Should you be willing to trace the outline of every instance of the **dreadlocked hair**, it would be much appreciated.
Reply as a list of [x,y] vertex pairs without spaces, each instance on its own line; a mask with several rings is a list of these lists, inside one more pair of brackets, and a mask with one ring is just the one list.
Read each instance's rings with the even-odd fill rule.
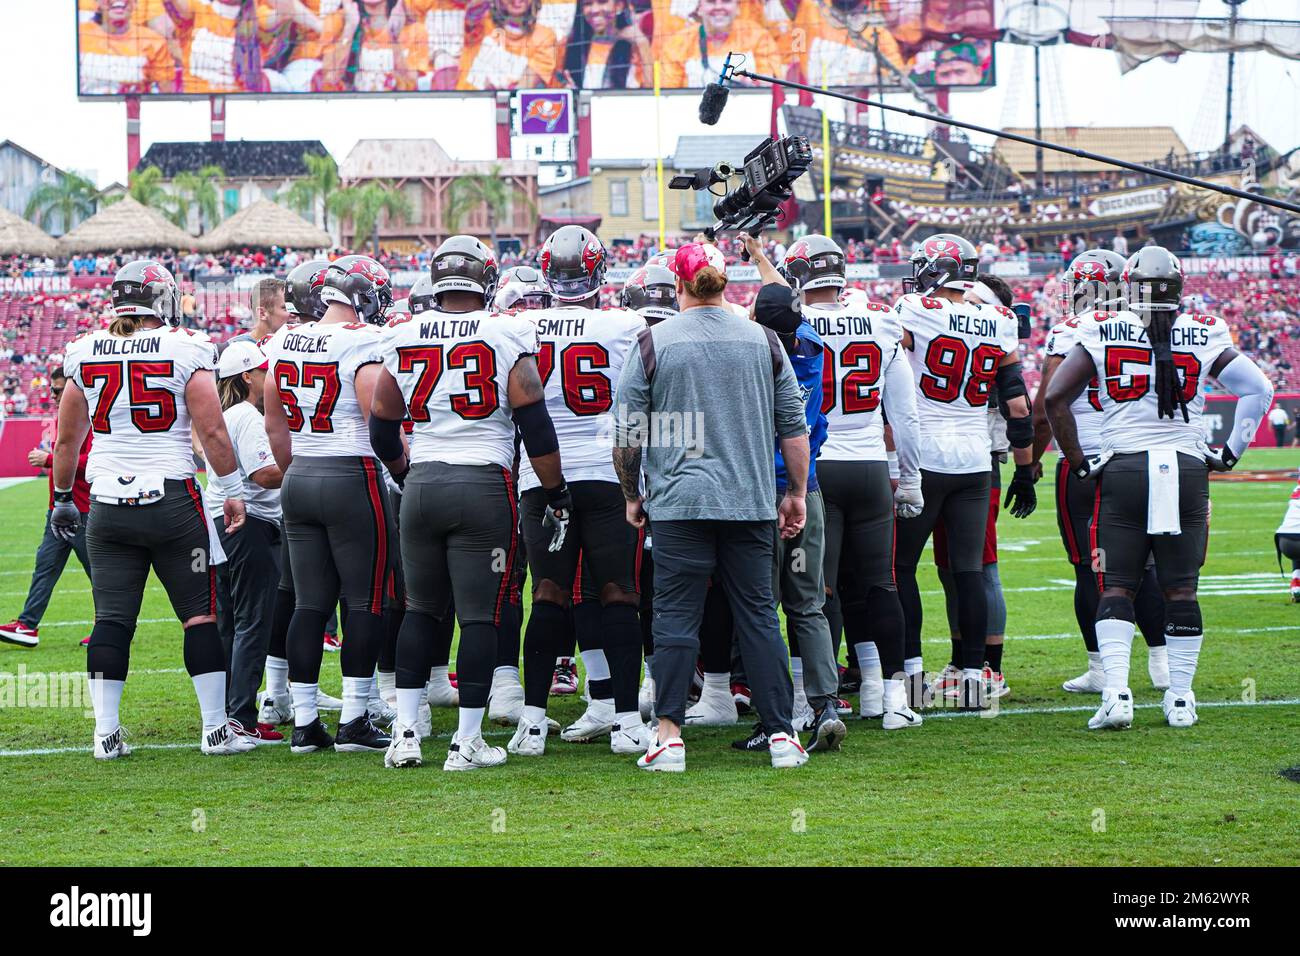
[[218,379],[218,392],[222,410],[226,411],[244,401],[248,398],[250,391],[249,384],[244,381],[244,376],[240,374]]
[[1175,418],[1175,409],[1181,410],[1183,421],[1188,422],[1189,416],[1177,370],[1173,357],[1171,339],[1172,326],[1178,314],[1176,311],[1150,311],[1148,315],[1147,336],[1152,346],[1155,359],[1155,388],[1158,406],[1158,417]]

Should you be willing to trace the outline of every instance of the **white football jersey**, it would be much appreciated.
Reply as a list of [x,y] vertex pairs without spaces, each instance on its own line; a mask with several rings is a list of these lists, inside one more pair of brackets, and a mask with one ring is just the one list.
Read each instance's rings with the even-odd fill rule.
[[1297,484],[1292,490],[1286,511],[1280,524],[1274,533],[1300,535],[1300,478],[1298,478]]
[[987,417],[990,390],[1005,356],[1018,350],[1018,319],[1009,308],[961,302],[909,293],[900,298],[895,307],[901,327],[912,335],[912,348],[909,355],[914,377],[920,425],[919,467],[939,473],[962,474],[986,471],[990,468],[991,443]]
[[537,353],[537,333],[529,320],[492,312],[448,313],[434,311],[394,319],[383,335],[384,364],[401,389],[413,427],[410,445],[412,463],[432,461],[469,465],[494,465],[510,470],[515,457],[515,429],[508,397],[509,374],[521,357]]
[[87,466],[87,479],[93,482],[98,477],[152,474],[174,479],[185,479],[194,476],[195,466],[191,440],[191,421],[184,394],[187,383],[197,370],[215,370],[216,350],[206,334],[191,329],[163,327],[139,330],[128,336],[114,336],[106,329],[87,333],[73,340],[66,349],[64,365],[67,376],[85,392],[94,438]]
[[262,347],[268,361],[268,373],[276,384],[288,419],[294,457],[374,456],[369,439],[368,427],[360,409],[355,388],[355,374],[363,365],[382,362],[380,328],[364,323],[315,323],[284,326]]
[[822,340],[824,347],[822,412],[827,416],[827,435],[818,455],[819,460],[852,461],[883,461],[887,459],[881,410],[886,371],[894,362],[906,362],[900,344],[901,332],[896,313],[888,306],[877,302],[863,301],[847,305],[836,303],[804,305],[801,313]]
[[[545,390],[545,401],[557,434],[566,482],[593,480],[617,482],[612,462],[613,418],[611,412],[615,390],[625,359],[637,346],[637,335],[647,326],[644,318],[634,311],[622,309],[591,309],[573,306],[522,312],[536,327],[539,346],[538,363]],[[520,459],[519,485],[521,492],[541,485],[526,455]]]
[[[1095,455],[1101,452],[1103,418],[1098,379],[1094,376],[1080,395],[1071,404],[1070,409],[1075,419],[1077,435],[1080,447],[1085,455]],[[1077,329],[1080,321],[1078,317],[1071,317],[1053,327],[1046,341],[1046,355],[1064,359],[1078,342]]]
[[1174,419],[1158,418],[1158,401],[1154,387],[1155,362],[1149,340],[1140,318],[1131,311],[1093,312],[1080,316],[1076,334],[1093,359],[1099,383],[1099,396],[1103,411],[1102,449],[1120,453],[1136,453],[1158,448],[1172,448],[1204,459],[1206,453],[1205,434],[1202,419],[1209,370],[1223,351],[1233,345],[1226,322],[1212,315],[1182,314],[1175,319],[1171,334],[1172,350],[1189,416],[1187,423],[1176,409]]

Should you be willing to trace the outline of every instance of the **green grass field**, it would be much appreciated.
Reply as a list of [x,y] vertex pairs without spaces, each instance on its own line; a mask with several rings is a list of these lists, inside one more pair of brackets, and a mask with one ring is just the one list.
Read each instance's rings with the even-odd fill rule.
[[[9,684],[0,717],[0,863],[33,865],[152,864],[318,865],[355,864],[888,864],[1293,865],[1300,856],[1300,787],[1278,773],[1300,763],[1300,606],[1290,605],[1271,542],[1290,486],[1275,482],[1214,483],[1210,556],[1201,581],[1206,640],[1197,681],[1201,723],[1179,732],[1164,725],[1138,639],[1132,681],[1141,709],[1131,732],[1099,734],[1084,729],[1096,701],[1059,690],[1086,663],[1072,612],[1071,575],[1057,535],[1049,482],[1040,484],[1041,507],[1028,521],[1000,520],[1001,566],[1009,617],[1005,670],[1013,692],[997,718],[929,717],[919,730],[892,733],[852,720],[843,752],[816,756],[800,771],[775,772],[764,757],[736,754],[726,744],[748,728],[690,732],[686,775],[643,774],[603,745],[569,745],[554,739],[540,762],[514,758],[500,770],[465,775],[440,771],[455,714],[435,712],[435,740],[425,742],[425,767],[409,772],[386,771],[379,756],[330,753],[295,757],[280,746],[236,758],[200,757],[197,705],[182,666],[180,631],[156,582],[146,596],[122,712],[135,752],[128,759],[100,764],[88,754],[93,724],[81,707],[19,706],[17,672],[79,673],[93,611],[87,582],[73,559],[42,626],[42,644],[32,651],[0,643],[0,689]],[[11,620],[21,606],[43,520],[46,491],[43,480],[0,489],[0,619]],[[926,664],[941,667],[949,651],[938,580],[926,575]],[[1296,451],[1260,451],[1246,458],[1249,468],[1300,466]],[[337,658],[327,654],[322,684],[336,695],[340,688]],[[581,702],[566,699],[551,711],[562,722],[577,715]]]

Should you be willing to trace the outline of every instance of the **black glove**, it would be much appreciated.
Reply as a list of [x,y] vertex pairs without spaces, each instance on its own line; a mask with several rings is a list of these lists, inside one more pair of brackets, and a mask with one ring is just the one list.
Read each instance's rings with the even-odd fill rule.
[[1226,445],[1217,454],[1211,451],[1206,460],[1209,470],[1215,472],[1226,472],[1231,471],[1239,459]]
[[81,527],[81,515],[73,502],[73,495],[71,491],[54,491],[54,504],[50,517],[50,528],[52,533],[62,541],[72,543]]
[[548,501],[542,521],[543,526],[552,532],[552,537],[547,550],[552,553],[560,551],[564,544],[572,514],[572,499],[567,483],[563,482],[555,488],[546,490]]
[[411,467],[409,459],[408,459],[406,467],[399,472],[390,470],[390,475],[397,486],[404,491],[404,484],[406,479],[409,474]]
[[1021,519],[1028,517],[1036,509],[1037,499],[1034,486],[1036,481],[1033,465],[1017,465],[1013,478],[1006,492],[1004,508],[1009,509],[1014,517]]

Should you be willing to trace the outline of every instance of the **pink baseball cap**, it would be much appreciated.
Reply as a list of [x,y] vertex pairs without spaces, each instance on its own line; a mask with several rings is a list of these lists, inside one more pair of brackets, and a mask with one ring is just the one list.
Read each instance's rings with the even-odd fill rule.
[[691,242],[684,245],[678,249],[672,259],[667,263],[667,267],[676,275],[688,282],[694,279],[701,269],[709,265],[725,276],[726,272],[725,258],[720,250],[714,245],[695,242]]

